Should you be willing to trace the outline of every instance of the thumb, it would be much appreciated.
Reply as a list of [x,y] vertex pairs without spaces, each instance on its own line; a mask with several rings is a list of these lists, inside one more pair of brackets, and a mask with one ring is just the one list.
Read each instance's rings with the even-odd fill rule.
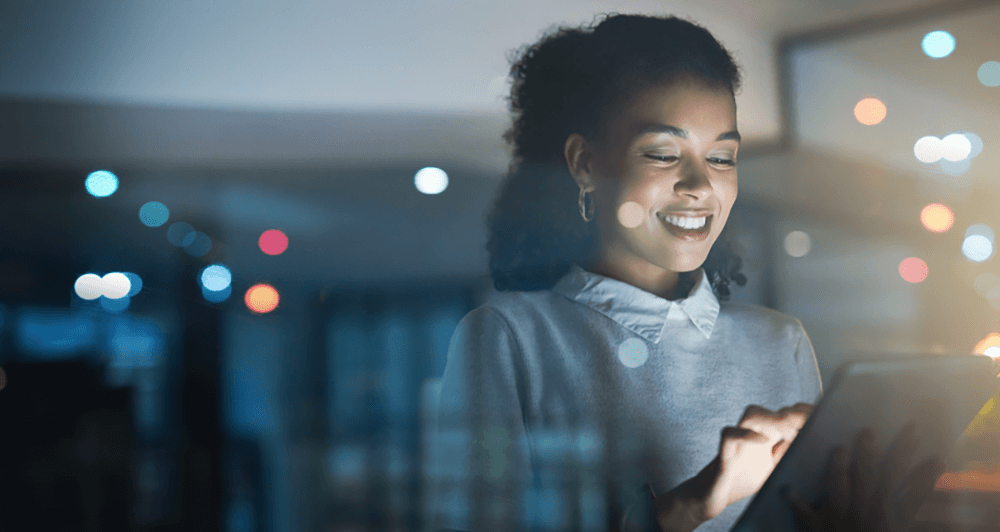
[[781,440],[773,446],[772,451],[772,457],[776,463],[781,460],[791,444],[791,440]]

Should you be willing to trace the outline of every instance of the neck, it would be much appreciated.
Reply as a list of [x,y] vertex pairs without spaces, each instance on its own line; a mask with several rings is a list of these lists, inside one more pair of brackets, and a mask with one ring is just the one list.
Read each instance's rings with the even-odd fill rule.
[[587,269],[598,274],[621,281],[668,300],[674,300],[686,297],[692,286],[689,275],[684,275],[680,272],[665,269],[640,259],[610,261],[606,257],[602,257],[590,264]]

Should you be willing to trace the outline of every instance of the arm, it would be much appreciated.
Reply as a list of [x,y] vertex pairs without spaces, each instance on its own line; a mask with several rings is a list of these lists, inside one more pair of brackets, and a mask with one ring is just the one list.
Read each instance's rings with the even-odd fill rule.
[[519,363],[520,351],[510,328],[499,313],[487,307],[480,307],[469,313],[459,324],[451,340],[445,372],[442,378],[437,420],[431,436],[434,443],[431,483],[434,487],[432,529],[477,530],[520,530],[522,525],[520,514],[524,492],[530,488],[532,473],[528,440],[522,412],[524,376]]

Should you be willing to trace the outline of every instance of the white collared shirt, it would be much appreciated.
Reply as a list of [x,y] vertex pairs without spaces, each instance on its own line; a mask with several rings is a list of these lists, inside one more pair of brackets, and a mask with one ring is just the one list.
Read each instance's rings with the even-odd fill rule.
[[[747,405],[756,404],[774,410],[799,402],[815,402],[821,393],[821,381],[810,341],[798,320],[764,307],[718,302],[702,269],[697,272],[695,285],[686,299],[671,301],[628,284],[575,266],[549,290],[504,292],[465,316],[453,335],[442,382],[437,422],[432,436],[435,452],[430,471],[434,482],[434,527],[461,530],[606,530],[608,518],[616,519],[638,487],[648,482],[657,494],[670,489],[696,474],[716,456],[722,427],[736,425]],[[745,498],[697,530],[728,530],[750,500]]]

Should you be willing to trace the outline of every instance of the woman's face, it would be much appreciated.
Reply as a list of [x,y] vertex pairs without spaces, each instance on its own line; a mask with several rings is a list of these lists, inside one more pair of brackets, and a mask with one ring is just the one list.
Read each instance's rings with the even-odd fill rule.
[[701,266],[725,224],[737,195],[737,174],[735,163],[740,137],[737,131],[735,101],[729,90],[713,88],[699,82],[681,82],[651,88],[641,93],[619,114],[609,122],[605,140],[594,145],[589,159],[602,259],[606,263],[625,262],[631,270],[655,268],[675,272],[691,271]]

